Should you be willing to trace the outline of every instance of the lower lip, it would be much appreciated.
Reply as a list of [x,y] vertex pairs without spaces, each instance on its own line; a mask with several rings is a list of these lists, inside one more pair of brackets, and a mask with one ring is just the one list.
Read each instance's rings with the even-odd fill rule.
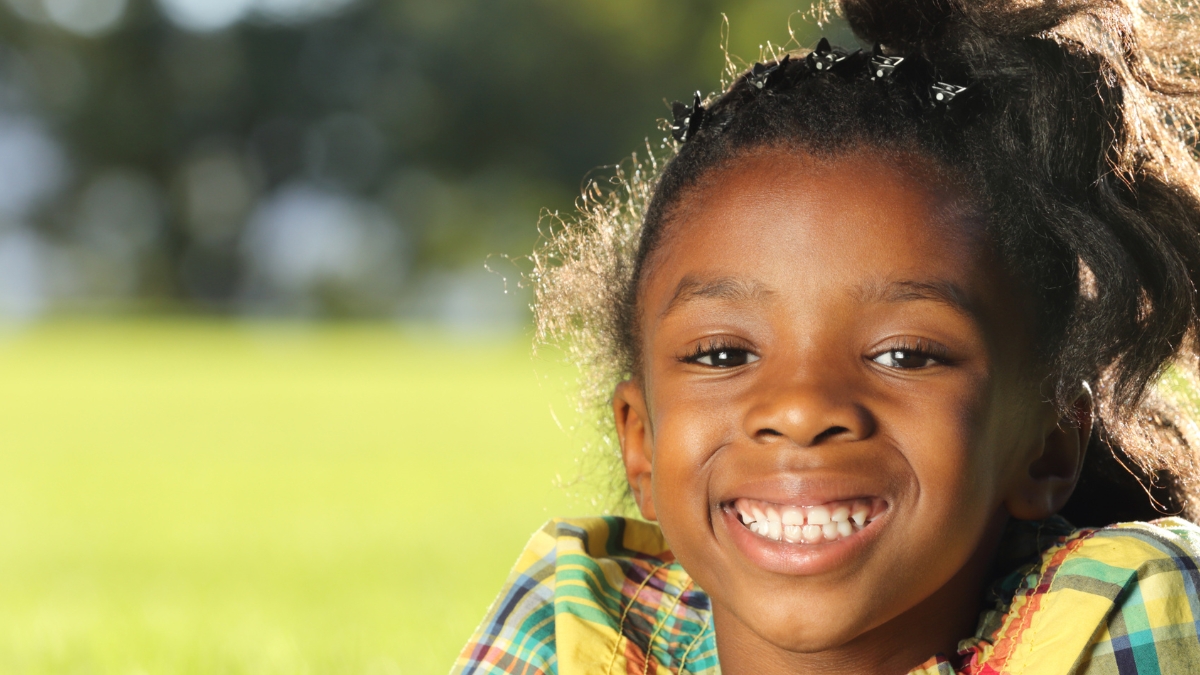
[[881,528],[887,512],[861,530],[848,537],[834,541],[815,544],[794,544],[772,540],[755,534],[742,524],[738,515],[733,509],[721,507],[720,512],[726,530],[741,553],[755,565],[769,572],[799,576],[821,575],[840,568],[859,556],[872,544]]

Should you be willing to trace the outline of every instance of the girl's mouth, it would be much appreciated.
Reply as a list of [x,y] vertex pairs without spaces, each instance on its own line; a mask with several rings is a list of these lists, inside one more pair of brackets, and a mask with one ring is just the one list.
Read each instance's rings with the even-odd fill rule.
[[726,510],[732,509],[737,515],[737,520],[748,530],[762,538],[790,544],[811,545],[842,540],[853,536],[884,513],[888,508],[887,502],[879,498],[865,498],[835,501],[813,506],[786,505],[744,498],[739,498],[725,505]]

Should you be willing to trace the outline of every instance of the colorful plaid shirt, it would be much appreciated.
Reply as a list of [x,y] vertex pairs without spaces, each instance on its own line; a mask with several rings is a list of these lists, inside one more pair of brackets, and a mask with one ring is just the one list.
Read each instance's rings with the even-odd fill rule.
[[[1200,574],[1197,569],[1200,528],[1184,520],[1169,518],[1147,523],[1125,523],[1099,529],[1073,529],[1060,519],[1012,525],[1001,547],[1005,563],[1017,565],[990,586],[992,606],[982,614],[976,635],[961,641],[957,655],[934,655],[909,675],[1133,675],[1200,673]],[[607,517],[551,521],[531,539],[499,596],[457,660],[451,675],[515,674],[528,675],[720,674],[709,600],[674,559],[656,525],[636,520]]]

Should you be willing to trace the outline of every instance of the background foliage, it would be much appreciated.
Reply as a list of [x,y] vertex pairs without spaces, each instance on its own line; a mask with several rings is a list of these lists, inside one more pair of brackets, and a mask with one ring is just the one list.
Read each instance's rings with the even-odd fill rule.
[[[722,12],[730,17],[729,49],[753,61],[761,44],[788,40],[787,22],[804,0],[0,0],[0,422],[0,672],[18,674],[298,673],[417,674],[446,672],[527,538],[547,517],[595,512],[604,496],[563,489],[579,472],[563,370],[554,361],[529,360],[526,295],[483,266],[511,275],[503,259],[532,249],[540,208],[569,211],[588,172],[663,138],[664,101],[715,88],[723,65]],[[802,45],[816,41],[816,29],[793,19]]]
[[[188,309],[233,313],[320,316],[406,316],[465,322],[513,320],[523,302],[491,303],[503,285],[480,270],[487,255],[526,253],[535,241],[539,208],[570,210],[586,174],[664,136],[655,123],[668,112],[664,101],[715,88],[723,63],[721,13],[730,16],[730,50],[753,60],[765,41],[786,42],[789,16],[806,7],[782,0],[437,0],[0,0],[0,78],[0,173],[15,179],[0,198],[0,313],[24,317],[56,308],[90,311]],[[815,38],[814,27],[796,19],[802,44]]]

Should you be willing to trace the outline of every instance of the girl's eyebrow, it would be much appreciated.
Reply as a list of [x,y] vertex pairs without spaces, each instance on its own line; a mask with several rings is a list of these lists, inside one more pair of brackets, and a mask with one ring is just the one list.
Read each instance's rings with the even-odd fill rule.
[[895,280],[870,284],[859,287],[857,294],[858,300],[866,304],[881,303],[890,304],[924,300],[937,302],[947,306],[974,319],[978,319],[980,315],[976,304],[970,300],[966,292],[955,282],[944,279],[933,279],[929,280]]
[[729,301],[761,300],[774,292],[760,282],[736,277],[724,276],[704,279],[691,275],[685,275],[678,284],[670,301],[660,314],[660,318],[665,317],[679,306],[695,299],[717,299]]

